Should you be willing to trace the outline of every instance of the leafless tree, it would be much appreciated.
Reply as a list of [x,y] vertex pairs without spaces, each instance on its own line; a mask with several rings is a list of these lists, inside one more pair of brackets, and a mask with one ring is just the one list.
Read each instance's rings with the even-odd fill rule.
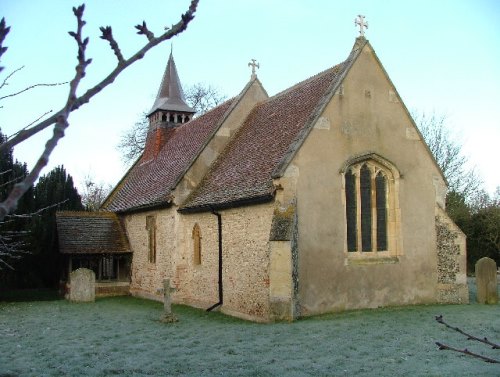
[[473,167],[468,168],[468,157],[463,154],[462,145],[457,137],[451,130],[447,124],[445,116],[439,116],[435,114],[429,115],[422,113],[414,113],[413,116],[417,125],[432,153],[448,182],[450,191],[455,192],[461,195],[469,202],[474,200],[476,195],[480,193],[482,181]]
[[[21,182],[17,183],[9,194],[0,205],[0,222],[4,219],[6,215],[14,211],[20,198],[29,189],[39,176],[41,171],[47,164],[50,156],[69,125],[68,121],[70,114],[88,102],[103,89],[109,85],[127,68],[144,57],[147,52],[159,44],[183,32],[194,17],[199,0],[191,0],[188,10],[182,15],[180,20],[157,37],[148,29],[145,21],[136,26],[137,33],[145,36],[148,41],[145,45],[129,58],[125,59],[116,40],[114,40],[111,26],[101,27],[101,38],[108,42],[117,59],[117,66],[101,81],[80,96],[76,94],[78,88],[86,73],[87,68],[92,60],[86,57],[86,49],[89,41],[88,37],[83,37],[83,30],[85,23],[83,17],[85,5],[73,8],[73,12],[77,22],[76,31],[69,31],[70,36],[74,38],[77,45],[77,64],[75,68],[76,73],[69,84],[69,90],[66,102],[61,109],[48,117],[28,128],[23,129],[0,146],[0,151],[10,149],[48,127],[53,126],[53,134],[46,143],[43,151],[29,175]],[[0,22],[0,58],[7,50],[3,43],[10,29],[3,18]]]
[[112,188],[109,184],[107,185],[102,182],[97,183],[94,178],[87,174],[84,181],[84,185],[82,197],[82,203],[86,210],[91,211],[98,211],[102,203],[108,195]]
[[197,83],[187,88],[185,92],[186,101],[196,112],[196,116],[202,115],[211,109],[215,107],[225,101],[226,97],[220,93],[218,89],[210,85],[206,85],[201,83]]
[[[133,124],[130,128],[123,133],[117,148],[120,151],[122,159],[125,164],[129,164],[136,160],[142,153],[144,149],[149,125],[146,112],[144,112],[139,120]],[[185,95],[186,101],[196,112],[196,117],[202,115],[214,107],[222,103],[227,98],[211,85],[206,85],[201,83],[197,83],[187,88]]]
[[129,164],[136,160],[142,153],[144,149],[149,126],[149,122],[147,117],[147,113],[143,113],[139,120],[133,124],[134,125],[121,134],[121,138],[117,148],[121,155],[122,160],[125,164]]
[[[27,231],[19,231],[21,230],[13,231],[6,231],[0,230],[0,270],[7,268],[12,270],[15,268],[11,265],[10,260],[19,259],[23,255],[28,253],[27,246],[25,239],[28,233]],[[4,225],[13,220],[6,219],[8,220],[0,222],[0,228]]]

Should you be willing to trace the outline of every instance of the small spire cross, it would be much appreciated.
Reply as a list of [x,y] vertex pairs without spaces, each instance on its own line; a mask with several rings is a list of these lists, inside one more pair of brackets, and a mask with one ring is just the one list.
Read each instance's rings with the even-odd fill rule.
[[256,61],[256,59],[251,59],[251,63],[250,61],[247,66],[252,67],[252,73],[251,77],[254,78],[256,77],[256,68],[260,68],[259,62],[258,64]]
[[354,20],[355,26],[359,26],[359,32],[361,37],[364,37],[364,30],[365,28],[368,29],[368,22],[365,22],[365,16],[361,15],[358,15],[356,19]]

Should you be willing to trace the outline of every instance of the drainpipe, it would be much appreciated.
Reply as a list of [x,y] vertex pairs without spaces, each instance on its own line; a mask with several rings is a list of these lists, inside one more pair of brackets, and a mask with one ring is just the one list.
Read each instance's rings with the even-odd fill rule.
[[211,213],[217,217],[218,223],[218,246],[219,250],[218,267],[218,289],[219,301],[206,310],[208,313],[214,309],[219,306],[222,306],[223,302],[223,286],[222,275],[223,269],[222,238],[222,221],[221,214],[212,209]]

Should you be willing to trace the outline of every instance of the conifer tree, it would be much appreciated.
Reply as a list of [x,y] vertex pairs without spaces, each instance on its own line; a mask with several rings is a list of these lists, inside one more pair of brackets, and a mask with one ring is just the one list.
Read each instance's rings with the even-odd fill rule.
[[[4,270],[12,270],[22,255],[28,252],[29,248],[29,241],[27,234],[29,231],[29,221],[24,217],[19,214],[32,212],[33,206],[33,188],[30,188],[25,196],[21,198],[15,213],[9,216],[0,223],[0,268],[3,272],[1,278],[5,278],[8,274]],[[23,180],[27,176],[28,172],[26,165],[14,159],[12,149],[8,149],[0,152],[0,199],[5,198],[16,183]],[[0,144],[6,141],[7,137],[2,133],[0,128]]]
[[58,166],[51,171],[46,175],[42,176],[34,188],[34,207],[38,209],[47,208],[37,216],[32,218],[32,226],[31,230],[32,244],[32,259],[38,266],[38,275],[40,279],[38,283],[46,287],[56,287],[58,283],[61,269],[61,262],[58,248],[55,212],[59,210],[83,210],[80,196],[74,185],[72,176],[68,174],[63,166]]

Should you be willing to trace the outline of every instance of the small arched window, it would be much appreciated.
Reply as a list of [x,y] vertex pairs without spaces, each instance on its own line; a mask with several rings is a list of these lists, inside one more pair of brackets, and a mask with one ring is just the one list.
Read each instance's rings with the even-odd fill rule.
[[193,262],[196,266],[201,264],[201,231],[199,226],[197,222],[193,228],[192,234],[193,242]]

